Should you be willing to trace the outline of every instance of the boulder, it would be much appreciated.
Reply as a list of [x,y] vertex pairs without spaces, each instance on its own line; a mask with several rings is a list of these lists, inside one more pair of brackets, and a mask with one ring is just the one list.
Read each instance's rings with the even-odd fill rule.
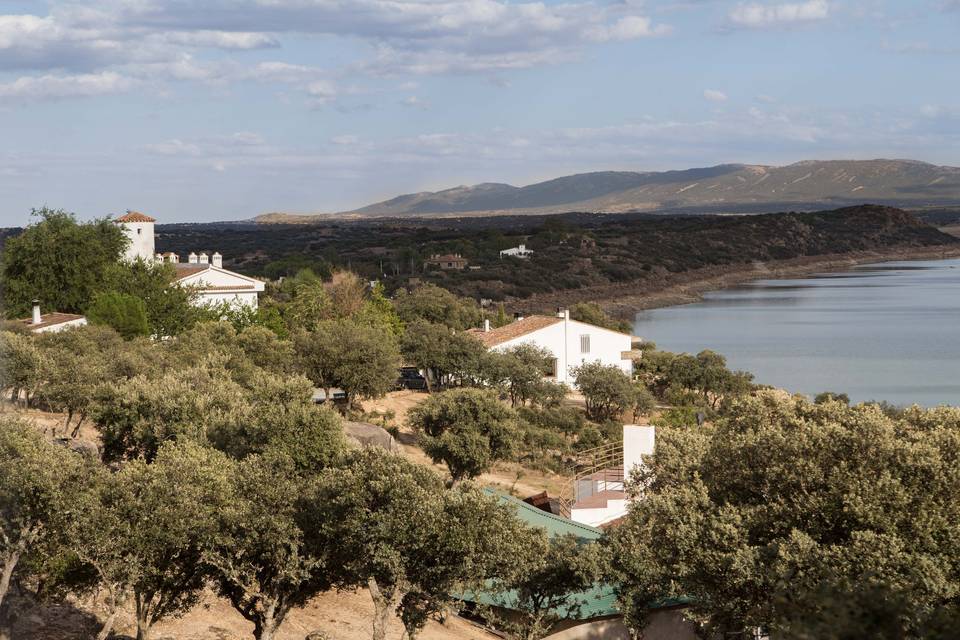
[[350,442],[359,447],[379,447],[392,452],[397,452],[399,448],[393,436],[384,429],[376,425],[362,422],[344,421],[344,427],[345,435]]

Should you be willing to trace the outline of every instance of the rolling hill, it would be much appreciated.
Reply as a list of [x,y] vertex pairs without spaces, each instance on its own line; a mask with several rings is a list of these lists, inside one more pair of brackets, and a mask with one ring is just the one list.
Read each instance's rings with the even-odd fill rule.
[[521,187],[498,183],[487,183],[444,190],[403,195],[354,210],[334,214],[300,215],[272,213],[257,217],[258,222],[307,222],[330,217],[362,218],[369,217],[442,216],[510,214],[539,214],[575,211],[615,213],[633,211],[660,212],[709,212],[740,213],[790,209],[818,210],[865,202],[907,207],[960,205],[960,168],[935,165],[911,160],[805,161],[781,167],[756,165],[728,164],[713,167],[661,172],[632,172],[610,171],[576,174]]

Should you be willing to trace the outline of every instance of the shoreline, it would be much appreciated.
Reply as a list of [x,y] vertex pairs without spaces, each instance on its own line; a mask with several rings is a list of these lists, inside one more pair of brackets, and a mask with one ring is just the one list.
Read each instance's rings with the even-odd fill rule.
[[804,257],[770,262],[759,262],[749,266],[740,264],[704,268],[667,276],[661,279],[644,280],[536,295],[525,301],[515,301],[514,305],[525,302],[536,308],[547,308],[570,305],[579,302],[596,302],[608,313],[617,318],[631,320],[640,311],[699,302],[703,299],[703,294],[758,280],[785,279],[830,271],[842,271],[864,264],[898,261],[915,261],[960,258],[960,245],[937,245],[926,247],[901,247],[877,251],[867,251]]

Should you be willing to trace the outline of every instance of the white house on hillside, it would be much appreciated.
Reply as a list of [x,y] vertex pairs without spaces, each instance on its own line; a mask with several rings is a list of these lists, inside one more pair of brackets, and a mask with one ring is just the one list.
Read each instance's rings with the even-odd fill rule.
[[599,362],[606,365],[615,365],[628,375],[632,373],[632,335],[569,319],[569,310],[561,309],[553,316],[533,316],[517,319],[512,323],[493,330],[487,320],[483,329],[470,329],[470,333],[479,339],[488,349],[503,350],[523,344],[532,344],[543,348],[554,355],[554,373],[552,377],[558,383],[574,384],[572,369],[589,362]]
[[197,294],[195,302],[199,307],[226,303],[256,308],[258,304],[258,294],[264,290],[264,282],[222,268],[222,256],[218,251],[209,256],[205,253],[190,253],[186,263],[181,263],[178,255],[171,252],[164,254],[155,253],[154,218],[135,211],[129,211],[115,220],[130,240],[124,259],[131,261],[136,260],[166,262],[173,264],[176,269],[176,284],[194,288]]
[[499,251],[500,258],[503,258],[504,256],[511,257],[527,258],[534,253],[532,250],[527,249],[525,244],[520,244],[519,246]]

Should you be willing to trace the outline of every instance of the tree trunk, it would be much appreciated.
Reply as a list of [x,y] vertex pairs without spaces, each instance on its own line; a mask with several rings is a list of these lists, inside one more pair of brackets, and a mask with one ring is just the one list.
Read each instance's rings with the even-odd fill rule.
[[20,558],[20,551],[19,549],[12,552],[4,558],[2,573],[0,573],[0,612],[3,612],[3,604],[9,590],[13,572]]
[[373,629],[372,640],[386,640],[390,613],[392,608],[393,601],[395,593],[392,590],[389,594],[385,594],[381,591],[374,578],[368,579],[368,586],[375,608],[374,616],[372,621]]
[[144,598],[138,594],[135,595],[136,609],[136,617],[137,627],[136,640],[149,640],[150,636],[152,623],[150,613],[150,600],[153,598]]
[[254,636],[256,640],[273,640],[275,634],[283,619],[282,615],[277,614],[277,603],[272,600],[254,622]]
[[85,414],[81,413],[78,421],[70,435],[71,438],[77,438],[80,432],[81,425],[82,425],[85,419]]

